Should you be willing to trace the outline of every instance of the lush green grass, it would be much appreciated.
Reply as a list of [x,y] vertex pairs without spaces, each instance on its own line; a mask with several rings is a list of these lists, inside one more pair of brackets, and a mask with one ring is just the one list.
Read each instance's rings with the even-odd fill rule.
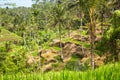
[[18,41],[22,38],[16,35],[17,34],[12,33],[5,29],[0,26],[0,42],[11,41]]
[[66,71],[56,72],[40,73],[24,74],[21,73],[9,75],[8,74],[2,75],[0,75],[0,80],[120,80],[120,70],[119,66],[120,68],[120,63],[114,63],[116,64],[111,64],[104,66],[103,66],[99,68],[94,70],[90,70],[85,72],[75,71],[76,72],[70,71]]

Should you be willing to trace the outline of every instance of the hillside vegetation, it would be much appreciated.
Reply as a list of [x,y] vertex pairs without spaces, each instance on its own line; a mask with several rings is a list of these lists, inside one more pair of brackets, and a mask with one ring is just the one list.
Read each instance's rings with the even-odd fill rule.
[[9,7],[4,8],[0,8],[0,76],[2,80],[31,80],[40,80],[38,79],[45,80],[49,79],[52,80],[120,80],[119,75],[120,76],[119,72],[120,48],[120,5],[119,0],[55,0],[57,1],[51,0],[50,1],[44,0],[42,2],[39,0],[31,0],[35,3],[29,8],[25,7],[7,8]]

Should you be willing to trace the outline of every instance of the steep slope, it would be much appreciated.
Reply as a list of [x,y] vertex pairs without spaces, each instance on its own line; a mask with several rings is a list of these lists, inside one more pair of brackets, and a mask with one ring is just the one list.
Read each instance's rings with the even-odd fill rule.
[[[80,66],[86,67],[85,66],[91,67],[90,66],[90,61],[91,57],[90,52],[90,41],[89,43],[90,38],[88,32],[89,34],[88,30],[89,31],[87,27],[85,26],[83,29],[82,34],[80,34],[80,29],[72,31],[70,34],[65,34],[62,39],[62,40],[61,44],[62,42],[63,58],[63,63],[61,60],[60,53],[60,49],[59,45],[60,43],[59,39],[52,39],[54,40],[50,43],[49,48],[50,49],[43,49],[39,51],[39,54],[38,54],[42,62],[41,61],[42,65],[41,68],[43,71],[54,70],[60,70],[66,68],[70,69],[71,71],[72,69],[71,67],[75,67],[77,65],[78,70]],[[96,67],[100,66],[104,64],[105,57],[104,56],[100,57],[99,55],[95,54],[94,53],[95,59],[95,65]],[[95,41],[96,43],[101,40],[101,30],[102,29],[98,28],[96,30],[96,36],[97,34]],[[70,67],[66,67],[67,66],[68,66]]]

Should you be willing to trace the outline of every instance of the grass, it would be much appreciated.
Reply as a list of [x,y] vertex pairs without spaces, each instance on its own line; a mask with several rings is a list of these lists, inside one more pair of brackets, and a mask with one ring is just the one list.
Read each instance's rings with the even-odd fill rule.
[[0,80],[120,80],[120,67],[119,69],[120,63],[116,63],[114,64],[110,64],[106,65],[94,70],[89,70],[85,72],[75,71],[65,71],[67,70],[58,72],[51,72],[53,71],[46,73],[35,73],[29,74],[31,73],[27,74],[22,74],[22,73],[7,75],[9,74],[1,75],[0,76]]
[[86,42],[83,42],[75,40],[71,38],[65,38],[64,37],[63,42],[70,42],[75,44],[82,45],[86,48],[90,48],[90,44]]
[[5,29],[0,26],[0,42],[11,41],[17,41],[21,40],[21,37],[17,36],[16,34],[12,33]]

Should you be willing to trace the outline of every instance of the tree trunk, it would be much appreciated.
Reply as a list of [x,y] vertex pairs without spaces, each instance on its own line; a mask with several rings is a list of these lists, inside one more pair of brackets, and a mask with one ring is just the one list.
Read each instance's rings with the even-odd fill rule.
[[[82,34],[83,28],[81,27],[83,27],[82,23],[83,21],[83,17],[84,15],[82,11],[80,11],[80,16],[79,14],[80,22],[80,31],[81,37],[80,38],[82,43]],[[82,54],[84,54],[84,52],[83,45],[81,43]]]
[[[82,41],[82,30],[83,32],[82,28],[83,24],[82,26],[82,20],[83,22],[82,17],[81,18],[80,28],[81,32],[81,43]],[[84,52],[83,45],[81,45],[82,50],[82,54],[84,54]]]
[[63,61],[63,54],[62,45],[61,40],[62,42],[62,36],[61,29],[61,25],[59,23],[59,33],[60,43],[60,47],[61,51],[60,49],[61,59],[62,63]]
[[90,51],[91,55],[91,66],[93,70],[95,67],[94,54],[94,46],[95,36],[96,38],[95,33],[95,28],[96,26],[94,12],[94,8],[91,8],[90,11],[90,39],[91,49],[91,53]]

